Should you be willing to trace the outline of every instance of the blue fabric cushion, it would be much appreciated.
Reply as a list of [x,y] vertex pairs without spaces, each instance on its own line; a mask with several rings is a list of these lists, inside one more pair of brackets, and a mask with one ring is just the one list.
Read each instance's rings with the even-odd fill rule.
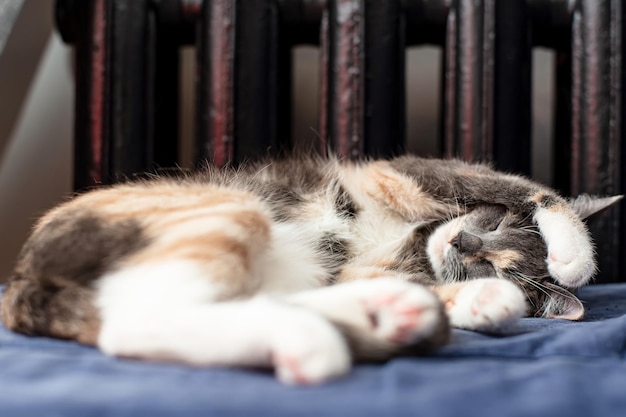
[[194,369],[178,365],[150,363],[106,357],[95,349],[67,341],[26,337],[12,333],[0,326],[0,416],[219,416],[419,416],[457,417],[464,416],[498,417],[527,416],[620,416],[626,412],[626,284],[588,286],[579,292],[588,311],[584,322],[569,322],[562,320],[524,319],[506,334],[488,335],[456,330],[451,344],[432,356],[398,358],[383,364],[359,364],[348,377],[322,386],[309,388],[282,386],[269,372],[225,369]]

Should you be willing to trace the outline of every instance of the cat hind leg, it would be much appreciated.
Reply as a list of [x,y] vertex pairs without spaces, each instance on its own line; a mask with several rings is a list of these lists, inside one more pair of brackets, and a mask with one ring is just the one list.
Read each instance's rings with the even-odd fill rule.
[[242,300],[214,302],[220,291],[214,282],[208,280],[204,269],[191,262],[178,261],[138,266],[115,272],[103,278],[99,284],[96,297],[101,319],[101,329],[96,345],[105,353],[115,356],[178,362],[199,366],[238,366],[273,367],[280,381],[291,384],[315,384],[347,373],[352,360],[343,337],[334,326],[318,314],[262,296]]

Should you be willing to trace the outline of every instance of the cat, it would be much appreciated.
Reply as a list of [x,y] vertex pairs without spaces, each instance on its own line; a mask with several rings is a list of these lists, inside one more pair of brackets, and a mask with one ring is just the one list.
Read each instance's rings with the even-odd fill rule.
[[407,349],[412,353],[427,352],[447,343],[451,327],[490,332],[509,326],[524,315],[579,319],[585,310],[572,291],[588,282],[595,273],[594,249],[583,219],[617,202],[622,197],[563,199],[553,190],[522,177],[497,172],[486,165],[404,156],[391,159],[353,162],[319,158],[291,157],[219,170],[210,166],[194,174],[138,180],[95,189],[57,206],[39,219],[21,252],[2,297],[1,316],[7,327],[17,332],[78,340],[116,356],[180,362],[194,365],[272,367],[280,381],[291,384],[314,384],[347,374],[354,360],[384,360]]

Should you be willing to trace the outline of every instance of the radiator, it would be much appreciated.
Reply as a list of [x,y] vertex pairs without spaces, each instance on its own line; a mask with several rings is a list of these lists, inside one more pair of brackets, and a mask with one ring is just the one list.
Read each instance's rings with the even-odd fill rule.
[[[57,25],[64,40],[74,46],[76,57],[76,89],[74,185],[77,190],[112,182],[124,175],[174,165],[178,162],[179,51],[182,45],[195,45],[197,53],[197,85],[195,157],[199,161],[208,159],[219,166],[291,148],[291,51],[300,44],[319,45],[321,74],[319,138],[311,147],[321,154],[332,152],[346,158],[395,155],[405,151],[406,93],[405,78],[406,47],[427,44],[442,48],[440,156],[453,156],[473,161],[489,161],[499,169],[530,175],[531,161],[531,95],[532,47],[542,46],[556,51],[552,186],[569,196],[584,193],[603,195],[624,194],[623,99],[624,7],[621,0],[82,0],[56,0]],[[599,282],[625,281],[625,211],[615,207],[589,225],[596,240],[600,269]]]

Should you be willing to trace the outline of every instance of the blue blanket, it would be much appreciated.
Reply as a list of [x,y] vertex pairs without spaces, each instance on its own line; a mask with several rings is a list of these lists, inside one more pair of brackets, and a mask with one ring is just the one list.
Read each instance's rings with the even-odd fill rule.
[[582,289],[580,295],[589,311],[583,322],[569,322],[560,320],[524,319],[506,334],[484,335],[466,331],[454,331],[452,343],[436,354],[427,357],[399,358],[380,365],[358,365],[348,377],[319,387],[299,388],[283,386],[268,372],[220,369],[193,369],[183,366],[149,363],[105,357],[96,350],[75,343],[44,338],[30,338],[12,333],[0,326],[0,416],[78,416],[273,416],[451,416],[511,417],[516,416],[585,416],[604,417],[626,415],[626,284],[593,286]]

